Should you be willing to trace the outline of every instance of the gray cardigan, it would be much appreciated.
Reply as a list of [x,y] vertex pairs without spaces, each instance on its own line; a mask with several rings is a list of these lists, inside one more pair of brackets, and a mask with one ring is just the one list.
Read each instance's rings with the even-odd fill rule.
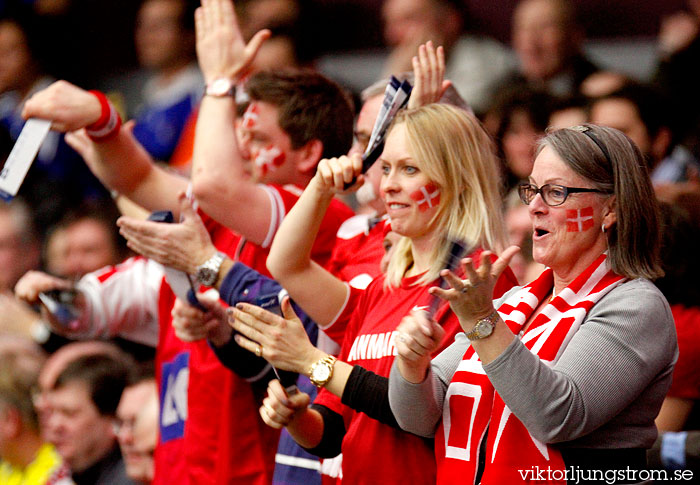
[[[535,438],[544,443],[559,443],[563,447],[592,448],[648,448],[654,443],[657,433],[654,421],[671,382],[673,366],[678,354],[675,327],[669,306],[661,292],[648,280],[637,279],[623,283],[604,296],[590,311],[556,364],[550,368],[543,363],[516,338],[501,355],[483,368],[494,387],[506,404]],[[395,362],[389,379],[389,396],[391,408],[399,424],[404,430],[426,437],[433,437],[442,414],[443,401],[450,381],[469,344],[464,333],[459,333],[454,343],[433,360],[426,379],[420,384],[411,384],[402,377]],[[496,308],[519,288],[514,288],[495,302]]]

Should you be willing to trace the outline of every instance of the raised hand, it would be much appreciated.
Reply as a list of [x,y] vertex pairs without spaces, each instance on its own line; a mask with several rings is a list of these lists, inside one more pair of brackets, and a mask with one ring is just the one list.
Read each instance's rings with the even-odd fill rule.
[[362,157],[358,153],[351,156],[342,156],[338,158],[324,159],[319,162],[316,173],[313,180],[314,186],[320,192],[331,195],[338,193],[345,192],[345,186],[355,180],[355,182],[349,191],[353,191],[359,188],[364,182],[364,177],[362,174]]
[[273,428],[278,429],[288,425],[293,419],[297,413],[306,409],[310,401],[310,396],[304,392],[299,392],[291,397],[287,395],[279,381],[275,379],[271,381],[268,386],[268,395],[263,400],[262,405],[259,410],[260,416],[267,425]]
[[100,102],[93,94],[65,81],[56,81],[48,87],[32,95],[26,102],[22,111],[22,117],[26,119],[33,117],[52,121],[52,130],[64,132],[74,131],[95,123],[100,117],[102,110]]
[[418,55],[412,58],[412,64],[414,75],[414,84],[408,104],[408,108],[415,108],[432,103],[438,102],[451,84],[451,81],[444,80],[445,66],[445,59],[443,46],[439,46],[435,49],[431,40],[424,44],[419,46]]
[[428,317],[427,313],[422,310],[415,310],[403,318],[397,329],[395,345],[398,353],[397,363],[402,376],[410,382],[417,383],[422,381],[430,364],[432,353],[438,349],[446,331],[437,323]]
[[244,77],[262,44],[271,34],[269,30],[261,30],[246,44],[241,33],[232,0],[202,0],[202,6],[195,11],[196,43],[196,49],[200,68],[207,83],[218,78],[227,78],[237,82]]
[[462,280],[449,270],[442,270],[441,275],[451,287],[446,290],[436,286],[429,289],[430,293],[447,301],[458,318],[462,327],[466,332],[471,331],[477,319],[488,317],[494,310],[492,301],[494,288],[499,277],[508,265],[513,256],[521,250],[518,246],[511,246],[492,264],[490,251],[481,252],[481,263],[478,269],[474,268],[471,258],[462,259],[463,268],[468,279]]
[[127,240],[127,245],[136,252],[167,266],[192,274],[196,273],[197,267],[207,261],[217,251],[201,219],[184,193],[180,193],[179,198],[182,221],[178,223],[162,223],[144,220],[123,216],[118,219],[117,224],[120,228],[120,232]]

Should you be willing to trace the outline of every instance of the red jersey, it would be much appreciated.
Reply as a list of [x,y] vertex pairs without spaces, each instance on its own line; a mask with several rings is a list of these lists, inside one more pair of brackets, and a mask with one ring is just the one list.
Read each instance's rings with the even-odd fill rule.
[[373,217],[368,215],[360,214],[346,220],[339,229],[329,268],[330,272],[343,281],[348,282],[350,286],[361,289],[365,289],[373,279],[381,274],[380,265],[384,252],[383,246],[384,230],[386,219]]
[[[345,423],[346,431],[342,444],[342,481],[349,483],[378,484],[395,483],[434,484],[436,479],[436,464],[431,440],[427,440],[381,423],[342,404],[339,398],[323,389],[315,401],[342,415]],[[403,279],[399,288],[384,289],[384,276],[377,277],[359,297],[354,308],[347,306],[338,321],[350,318],[339,359],[354,365],[359,365],[381,376],[388,377],[396,354],[395,342],[396,328],[404,317],[414,309],[426,309],[430,307],[433,297],[426,291],[432,286],[439,284],[439,279],[427,285],[415,285],[420,275]],[[462,330],[457,318],[446,302],[441,302],[433,318],[445,328],[445,336],[434,356],[454,341],[455,335]],[[502,275],[493,294],[499,296],[518,283],[509,270]],[[478,251],[470,255],[474,261],[478,261]]]
[[[83,332],[86,337],[105,337],[118,335],[146,343],[157,344],[156,373],[160,398],[159,441],[154,455],[155,465],[154,484],[269,484],[272,479],[279,432],[265,425],[257,414],[261,396],[255,395],[252,385],[221,365],[206,341],[184,343],[176,337],[173,330],[171,312],[176,298],[164,277],[164,267],[143,258],[133,258],[121,265],[104,269],[84,277],[77,286],[87,294],[87,313],[92,325]],[[284,216],[299,197],[300,189],[264,186],[273,202],[270,227],[264,245],[253,244],[202,214],[205,225],[217,249],[267,275],[265,264],[269,245]],[[334,201],[325,216],[311,256],[322,265],[328,262],[338,227],[353,213],[339,201]]]

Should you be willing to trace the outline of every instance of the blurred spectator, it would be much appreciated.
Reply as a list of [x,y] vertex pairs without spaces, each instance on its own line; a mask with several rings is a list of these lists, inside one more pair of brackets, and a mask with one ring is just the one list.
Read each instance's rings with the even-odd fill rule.
[[481,114],[488,108],[492,84],[504,76],[514,64],[511,56],[507,49],[497,41],[484,36],[464,33],[466,22],[463,2],[456,0],[388,0],[383,4],[382,13],[384,20],[384,36],[386,44],[392,49],[384,68],[384,76],[412,70],[411,58],[417,54],[419,45],[432,40],[435,46],[441,45],[445,48],[446,60],[445,79],[451,80],[459,93],[475,112]]
[[40,244],[36,232],[32,213],[29,207],[18,197],[8,203],[0,202],[0,269],[0,334],[0,338],[5,338],[9,335],[17,335],[33,338],[40,342],[46,340],[48,333],[45,328],[40,322],[40,317],[25,303],[17,300],[12,293],[15,285],[22,275],[31,270],[38,269],[40,262]]
[[[17,139],[24,125],[24,121],[20,114],[24,101],[36,92],[48,86],[54,79],[44,74],[41,62],[42,57],[39,32],[37,22],[29,10],[16,7],[0,20],[0,123],[10,134],[13,140]],[[56,221],[62,212],[68,208],[77,205],[86,198],[106,197],[106,191],[83,163],[79,155],[66,144],[61,133],[49,132],[19,192],[33,208],[39,226],[49,225]]]
[[36,384],[38,374],[46,356],[31,340],[13,339],[4,339],[0,347],[0,483],[5,484],[73,485],[68,467],[52,445],[44,441],[40,435],[38,418],[32,403],[32,391]]
[[673,381],[655,421],[660,434],[654,446],[648,453],[650,465],[654,468],[681,469],[690,469],[696,474],[700,472],[700,453],[697,446],[698,434],[700,427],[700,368],[697,357],[700,350],[700,288],[694,282],[695,276],[700,270],[700,257],[695,249],[700,233],[699,219],[692,219],[682,205],[660,204],[662,219],[662,264],[666,275],[655,282],[670,304],[675,323],[678,340],[679,355],[673,373]]
[[588,99],[582,96],[568,96],[554,99],[550,113],[548,126],[550,130],[554,130],[564,128],[580,125],[588,121]]
[[700,97],[695,76],[688,74],[694,71],[700,60],[700,0],[686,0],[687,9],[663,19],[658,37],[659,61],[654,81],[669,99],[673,126],[678,138],[689,146],[697,156],[700,151]]
[[43,366],[38,377],[38,384],[37,391],[34,397],[34,404],[39,416],[42,432],[48,441],[52,441],[52,435],[47,426],[47,421],[51,411],[49,395],[55,384],[58,377],[70,362],[84,356],[93,355],[109,355],[117,359],[126,359],[122,351],[112,344],[104,341],[83,341],[68,344],[55,351],[48,359]]
[[77,280],[85,274],[106,266],[116,264],[126,258],[126,248],[122,238],[118,234],[116,223],[119,214],[113,203],[106,202],[99,205],[85,205],[66,214],[53,229],[45,244],[45,264],[50,273],[60,277]]
[[46,423],[47,434],[70,467],[76,484],[105,485],[133,484],[127,477],[123,461],[113,430],[113,423],[116,411],[121,395],[126,383],[129,370],[128,363],[106,354],[95,354],[76,358],[71,361],[58,376],[54,385],[48,395],[50,410]]
[[39,242],[35,231],[35,227],[31,212],[28,206],[18,198],[9,203],[0,203],[0,269],[0,291],[11,291],[21,276],[29,270],[38,268],[40,255]]
[[140,67],[139,71],[106,83],[107,94],[119,104],[121,103],[128,117],[135,117],[134,135],[154,159],[165,162],[169,161],[190,115],[200,99],[204,89],[204,82],[196,63],[194,24],[194,11],[200,2],[193,0],[145,0],[141,5],[136,21],[135,44]]
[[551,97],[544,91],[525,88],[502,93],[500,98],[495,107],[487,117],[487,125],[494,129],[495,139],[503,166],[501,171],[504,185],[504,194],[508,193],[529,176],[533,165],[537,139],[543,135],[548,125],[551,106],[553,101]]
[[681,182],[687,180],[691,171],[697,171],[700,166],[694,156],[685,147],[676,143],[676,139],[673,135],[669,119],[668,106],[661,95],[653,88],[637,84],[630,84],[610,94],[594,100],[591,106],[590,119],[592,123],[613,127],[623,132],[635,142],[647,161],[653,184]]
[[146,371],[142,371],[132,378],[124,390],[116,412],[115,432],[123,455],[127,475],[136,483],[151,484],[154,474],[154,463],[153,456],[158,438],[159,412],[158,393],[152,366]]
[[521,0],[517,5],[513,14],[512,35],[512,46],[516,53],[519,61],[519,69],[513,72],[504,79],[501,87],[521,86],[526,85],[545,90],[551,94],[559,96],[578,94],[581,82],[599,69],[581,53],[581,45],[585,35],[577,21],[574,3],[567,0]]

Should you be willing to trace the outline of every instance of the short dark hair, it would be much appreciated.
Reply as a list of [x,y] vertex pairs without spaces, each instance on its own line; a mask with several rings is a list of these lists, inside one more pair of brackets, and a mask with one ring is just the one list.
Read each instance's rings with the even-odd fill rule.
[[629,278],[645,277],[652,280],[664,275],[659,261],[660,239],[658,206],[648,173],[647,166],[639,149],[625,134],[615,129],[586,123],[581,127],[559,129],[548,134],[539,142],[539,151],[545,146],[550,147],[573,171],[590,181],[594,188],[615,196],[615,207],[617,222],[607,229],[609,262],[614,272]]
[[635,106],[642,122],[646,127],[648,135],[652,138],[656,136],[662,128],[670,128],[670,123],[668,105],[665,101],[663,94],[657,89],[651,86],[634,82],[629,82],[611,93],[601,96],[592,100],[592,105],[602,100],[619,99],[628,101]]
[[280,128],[289,136],[293,149],[298,149],[314,139],[321,141],[323,145],[322,158],[336,157],[347,153],[352,145],[354,112],[350,96],[336,83],[313,70],[292,70],[263,71],[253,75],[247,83],[246,90],[252,100],[265,102],[278,107],[278,120]]
[[70,383],[78,381],[82,382],[86,385],[91,399],[102,416],[114,416],[120,400],[122,392],[130,378],[130,372],[132,367],[128,361],[110,356],[97,354],[79,357],[69,363],[59,375],[53,389],[58,389]]
[[107,234],[115,252],[115,258],[118,260],[124,259],[128,252],[126,241],[120,234],[116,222],[121,215],[118,208],[112,199],[98,199],[94,200],[86,200],[79,205],[68,210],[55,225],[48,230],[49,235],[53,234],[56,230],[69,228],[75,224],[87,220],[94,221],[102,226]]

